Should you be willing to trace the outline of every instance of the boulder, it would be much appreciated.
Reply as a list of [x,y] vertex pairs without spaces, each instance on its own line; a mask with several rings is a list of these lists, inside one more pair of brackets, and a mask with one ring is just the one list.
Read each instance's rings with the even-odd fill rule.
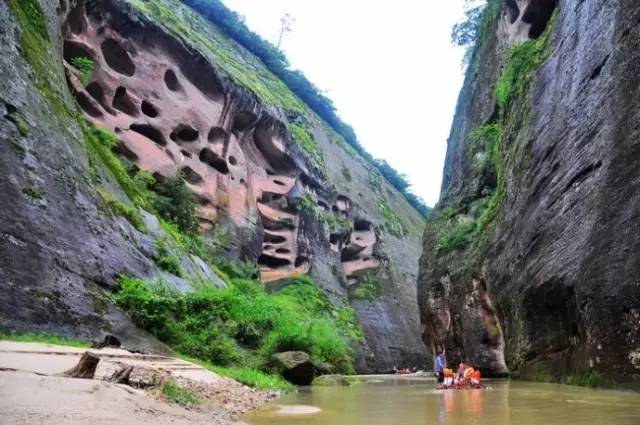
[[277,353],[272,356],[272,367],[288,381],[296,385],[310,385],[313,380],[315,373],[315,367],[308,354],[300,351],[291,351],[287,352]]
[[345,376],[341,375],[325,375],[317,377],[313,381],[313,386],[349,386],[350,382]]

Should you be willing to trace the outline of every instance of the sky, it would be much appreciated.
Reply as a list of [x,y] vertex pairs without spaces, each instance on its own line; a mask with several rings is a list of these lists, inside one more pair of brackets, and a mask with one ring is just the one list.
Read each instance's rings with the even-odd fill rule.
[[332,99],[342,119],[354,128],[360,142],[374,157],[387,160],[397,170],[407,175],[414,192],[432,206],[438,201],[446,146],[457,98],[463,79],[461,64],[464,49],[452,46],[450,36],[452,26],[462,19],[464,0],[448,0],[441,2],[410,0],[381,1],[349,0],[223,0],[227,6],[244,16],[248,26],[269,41],[277,44],[281,17],[288,12],[294,20],[291,31],[284,36],[282,47],[294,69],[299,69]]

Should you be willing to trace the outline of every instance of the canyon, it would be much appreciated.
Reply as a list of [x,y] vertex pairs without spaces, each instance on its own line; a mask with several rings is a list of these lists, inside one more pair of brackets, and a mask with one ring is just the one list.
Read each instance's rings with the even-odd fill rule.
[[480,35],[458,104],[448,144],[440,204],[425,233],[419,280],[419,298],[425,343],[434,351],[444,349],[452,362],[464,360],[478,365],[486,375],[503,376],[510,374],[529,379],[637,387],[639,382],[638,348],[640,343],[638,264],[638,129],[639,116],[638,77],[640,34],[640,7],[634,1],[510,0],[488,2]]

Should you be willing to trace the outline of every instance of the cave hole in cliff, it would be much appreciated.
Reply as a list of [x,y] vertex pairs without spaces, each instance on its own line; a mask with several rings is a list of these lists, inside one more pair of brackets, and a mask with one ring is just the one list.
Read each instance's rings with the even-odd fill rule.
[[557,4],[557,0],[531,0],[524,12],[522,19],[522,21],[531,25],[529,32],[529,38],[535,39],[542,35],[546,28],[548,23],[552,16]]
[[324,201],[320,200],[318,200],[317,203],[317,205],[321,208],[326,211],[329,210],[329,206]]
[[363,232],[367,232],[371,230],[372,230],[372,225],[369,221],[363,220],[355,220],[354,225],[354,230],[356,231]]
[[83,4],[80,4],[72,9],[69,13],[66,24],[68,29],[75,34],[80,34],[84,32],[87,24]]
[[294,267],[298,268],[299,267],[305,266],[309,264],[309,258],[308,258],[304,256],[298,256],[295,260]]
[[330,244],[334,245],[338,245],[341,241],[342,239],[342,235],[340,234],[330,234]]
[[339,212],[339,210],[337,206],[335,205],[334,204],[331,208],[332,212],[337,213]]
[[289,254],[292,252],[289,249],[285,248],[278,248],[277,250],[276,248],[276,253],[279,254]]
[[518,5],[516,0],[505,0],[505,5],[507,13],[508,18],[510,23],[513,24],[516,22],[520,15],[520,9]]
[[280,180],[275,179],[274,178],[273,183],[279,186],[287,187],[286,186],[286,184]]
[[192,154],[189,152],[185,150],[182,150],[180,151],[182,155],[188,158],[192,158]]
[[154,105],[149,102],[145,100],[143,100],[141,106],[142,113],[151,118],[155,118],[158,117],[159,113],[157,109]]
[[128,52],[116,41],[108,37],[101,45],[101,48],[105,61],[110,68],[123,75],[131,77],[135,74],[135,65],[131,59]]
[[159,130],[152,126],[147,124],[130,124],[130,130],[140,134],[151,140],[157,144],[162,146],[166,146],[167,142],[163,134]]
[[227,134],[225,130],[220,127],[214,127],[212,128],[211,128],[208,134],[207,138],[210,143],[221,143],[225,141],[227,137]]
[[264,242],[272,244],[281,244],[287,241],[287,240],[284,236],[267,233],[265,231],[264,238]]
[[185,166],[180,169],[180,171],[184,178],[187,182],[193,185],[199,185],[203,183],[204,181],[203,177],[195,171],[190,167],[189,166]]
[[256,123],[257,117],[253,112],[247,111],[242,111],[235,117],[233,123],[233,127],[234,131],[243,132],[248,130],[253,127]]
[[199,157],[200,161],[205,163],[219,172],[225,175],[229,173],[229,169],[226,161],[217,154],[209,149],[206,148],[201,150]]
[[189,143],[197,141],[199,137],[199,133],[198,130],[189,125],[184,124],[180,124],[174,129],[170,135],[170,138],[174,141],[178,143]]
[[91,98],[82,92],[78,92],[75,97],[77,102],[83,111],[84,111],[89,115],[94,118],[104,118],[104,115],[100,109],[95,106]]
[[164,79],[165,83],[168,89],[174,92],[179,91],[183,88],[182,87],[174,71],[170,69],[169,69],[165,72]]
[[94,54],[91,48],[85,44],[75,41],[65,40],[63,44],[63,57],[67,63],[72,64],[72,60],[75,58],[80,58],[84,57],[89,59],[94,60]]
[[210,64],[203,57],[199,56],[191,56],[180,65],[180,70],[187,80],[201,92],[207,98],[217,103],[224,102],[224,94],[222,86]]
[[246,180],[243,178],[242,177],[239,181],[240,184],[245,185],[246,185]]
[[257,261],[259,265],[274,269],[286,267],[291,265],[291,261],[287,259],[280,258],[265,254],[259,256]]
[[134,117],[138,117],[139,113],[138,108],[133,99],[129,95],[125,87],[120,86],[116,89],[114,97],[112,103],[112,107],[130,116]]
[[106,100],[103,88],[98,82],[91,82],[86,88],[87,93],[93,97],[108,113],[113,113],[113,111]]
[[238,162],[237,163],[237,159],[233,156],[229,156],[228,160],[231,165],[236,166]]

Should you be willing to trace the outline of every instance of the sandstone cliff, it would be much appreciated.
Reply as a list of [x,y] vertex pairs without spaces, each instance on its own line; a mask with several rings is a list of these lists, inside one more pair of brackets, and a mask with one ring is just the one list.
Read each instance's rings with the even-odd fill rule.
[[427,224],[419,281],[419,298],[425,343],[433,349],[446,348],[449,361],[467,360],[480,366],[487,374],[502,375],[510,371],[535,379],[606,383],[611,381],[638,384],[640,336],[639,188],[640,50],[640,5],[634,1],[558,0],[503,0],[488,2],[477,47],[459,101],[448,145],[441,199],[434,218]]
[[[95,164],[82,129],[84,120],[113,132],[118,140],[114,150],[137,168],[161,180],[181,171],[198,201],[199,229],[207,237],[223,229],[228,236],[223,244],[228,258],[257,261],[263,283],[275,290],[283,279],[308,272],[336,304],[355,308],[367,340],[358,346],[357,368],[364,372],[388,370],[394,366],[422,366],[428,361],[419,336],[418,310],[415,306],[418,252],[423,219],[390,184],[299,100],[252,55],[178,0],[9,1],[0,4],[0,68],[4,76],[0,85],[2,179],[0,184],[4,207],[0,212],[0,283],[0,327],[10,330],[40,329],[88,338],[113,331],[130,345],[163,350],[159,344],[136,328],[107,298],[121,274],[164,279],[180,290],[190,290],[188,279],[160,270],[153,261],[164,231],[153,215],[137,210],[128,190],[120,186],[113,171]],[[181,257],[182,269],[223,284],[210,267],[194,254]],[[129,214],[129,221],[104,209],[105,199]],[[86,70],[79,58],[91,63]]]

